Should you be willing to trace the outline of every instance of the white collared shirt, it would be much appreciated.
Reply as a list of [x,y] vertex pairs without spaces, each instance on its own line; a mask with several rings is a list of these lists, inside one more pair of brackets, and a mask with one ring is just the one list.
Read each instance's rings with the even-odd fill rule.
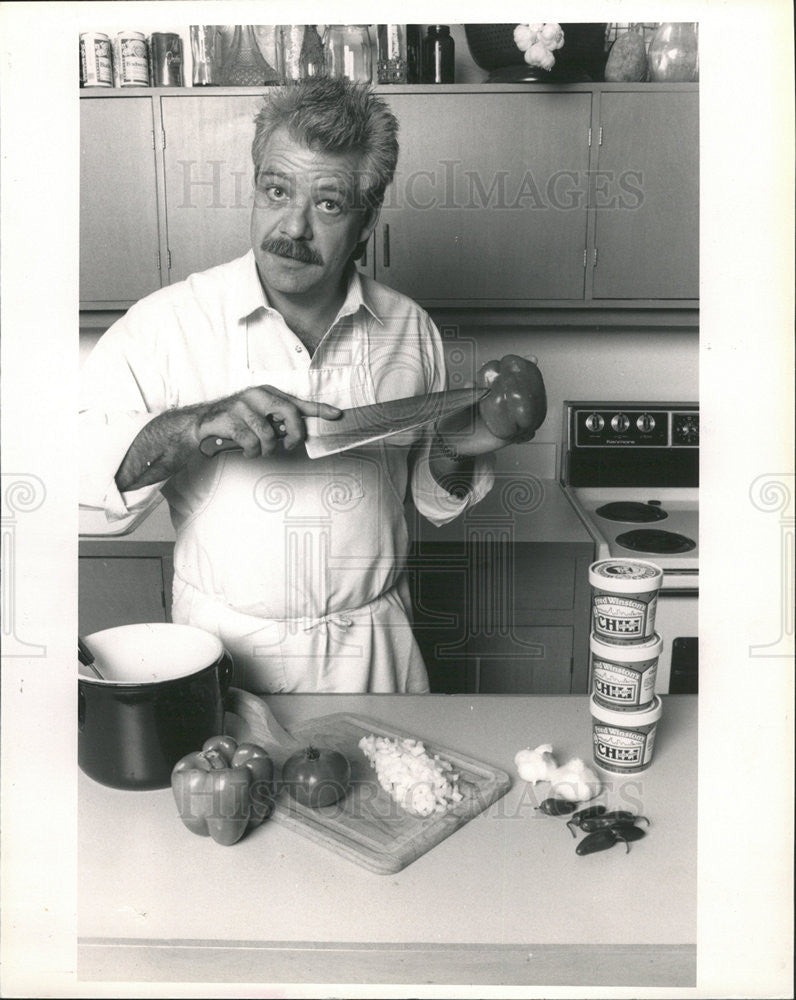
[[[251,253],[156,292],[137,303],[103,335],[84,365],[81,407],[81,505],[103,511],[108,520],[130,519],[151,507],[161,491],[169,503],[176,534],[175,577],[236,611],[276,620],[329,615],[366,604],[394,587],[408,544],[402,509],[407,486],[420,513],[436,524],[446,523],[487,494],[493,482],[491,455],[477,459],[471,493],[462,501],[436,483],[428,466],[429,435],[418,433],[313,462],[303,452],[249,460],[231,453],[212,460],[198,454],[168,482],[121,494],[113,481],[123,457],[144,424],[163,411],[228,396],[252,385],[268,384],[305,399],[321,400],[345,407],[445,389],[445,366],[440,336],[428,315],[410,299],[360,274],[353,274],[344,304],[312,357],[265,297]],[[265,584],[293,574],[301,559],[287,552],[286,523],[304,523],[327,516],[334,528],[315,582],[304,566],[301,580]]]

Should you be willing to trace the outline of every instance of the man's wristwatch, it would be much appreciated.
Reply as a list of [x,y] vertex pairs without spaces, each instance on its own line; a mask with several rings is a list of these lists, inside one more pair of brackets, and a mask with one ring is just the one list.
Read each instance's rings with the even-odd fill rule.
[[472,462],[472,457],[460,455],[457,451],[446,442],[435,425],[434,430],[434,440],[441,453],[448,459],[461,465]]

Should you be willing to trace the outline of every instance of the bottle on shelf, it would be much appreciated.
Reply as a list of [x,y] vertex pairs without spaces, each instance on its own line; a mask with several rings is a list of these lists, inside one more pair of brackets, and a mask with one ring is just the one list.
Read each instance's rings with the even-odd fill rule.
[[414,24],[407,24],[406,30],[407,84],[419,84],[421,81],[421,53],[422,41],[420,25]]
[[422,69],[421,82],[430,84],[453,83],[454,79],[455,45],[448,25],[429,25],[426,37],[423,41],[422,48]]
[[220,83],[221,69],[221,37],[217,25],[191,25],[189,30],[192,56],[192,86],[212,86]]

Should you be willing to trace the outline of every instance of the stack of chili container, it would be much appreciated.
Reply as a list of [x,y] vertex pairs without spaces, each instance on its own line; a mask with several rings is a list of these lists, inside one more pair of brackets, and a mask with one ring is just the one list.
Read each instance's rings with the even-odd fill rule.
[[589,566],[589,581],[592,589],[591,676],[590,710],[592,717],[593,750],[594,762],[603,770],[621,774],[635,773],[648,768],[652,758],[657,724],[662,712],[662,701],[654,692],[658,660],[662,647],[662,639],[654,629],[657,598],[663,575],[660,566],[644,560],[612,558],[598,561]]

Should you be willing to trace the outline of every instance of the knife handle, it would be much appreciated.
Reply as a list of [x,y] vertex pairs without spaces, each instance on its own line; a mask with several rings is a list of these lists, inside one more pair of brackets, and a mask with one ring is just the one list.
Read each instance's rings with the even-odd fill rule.
[[[243,451],[242,447],[232,439],[211,435],[201,440],[199,447],[200,452],[205,456],[211,458],[223,452]],[[270,424],[276,437],[280,439],[286,437],[286,427],[283,421],[269,414],[266,418]]]

